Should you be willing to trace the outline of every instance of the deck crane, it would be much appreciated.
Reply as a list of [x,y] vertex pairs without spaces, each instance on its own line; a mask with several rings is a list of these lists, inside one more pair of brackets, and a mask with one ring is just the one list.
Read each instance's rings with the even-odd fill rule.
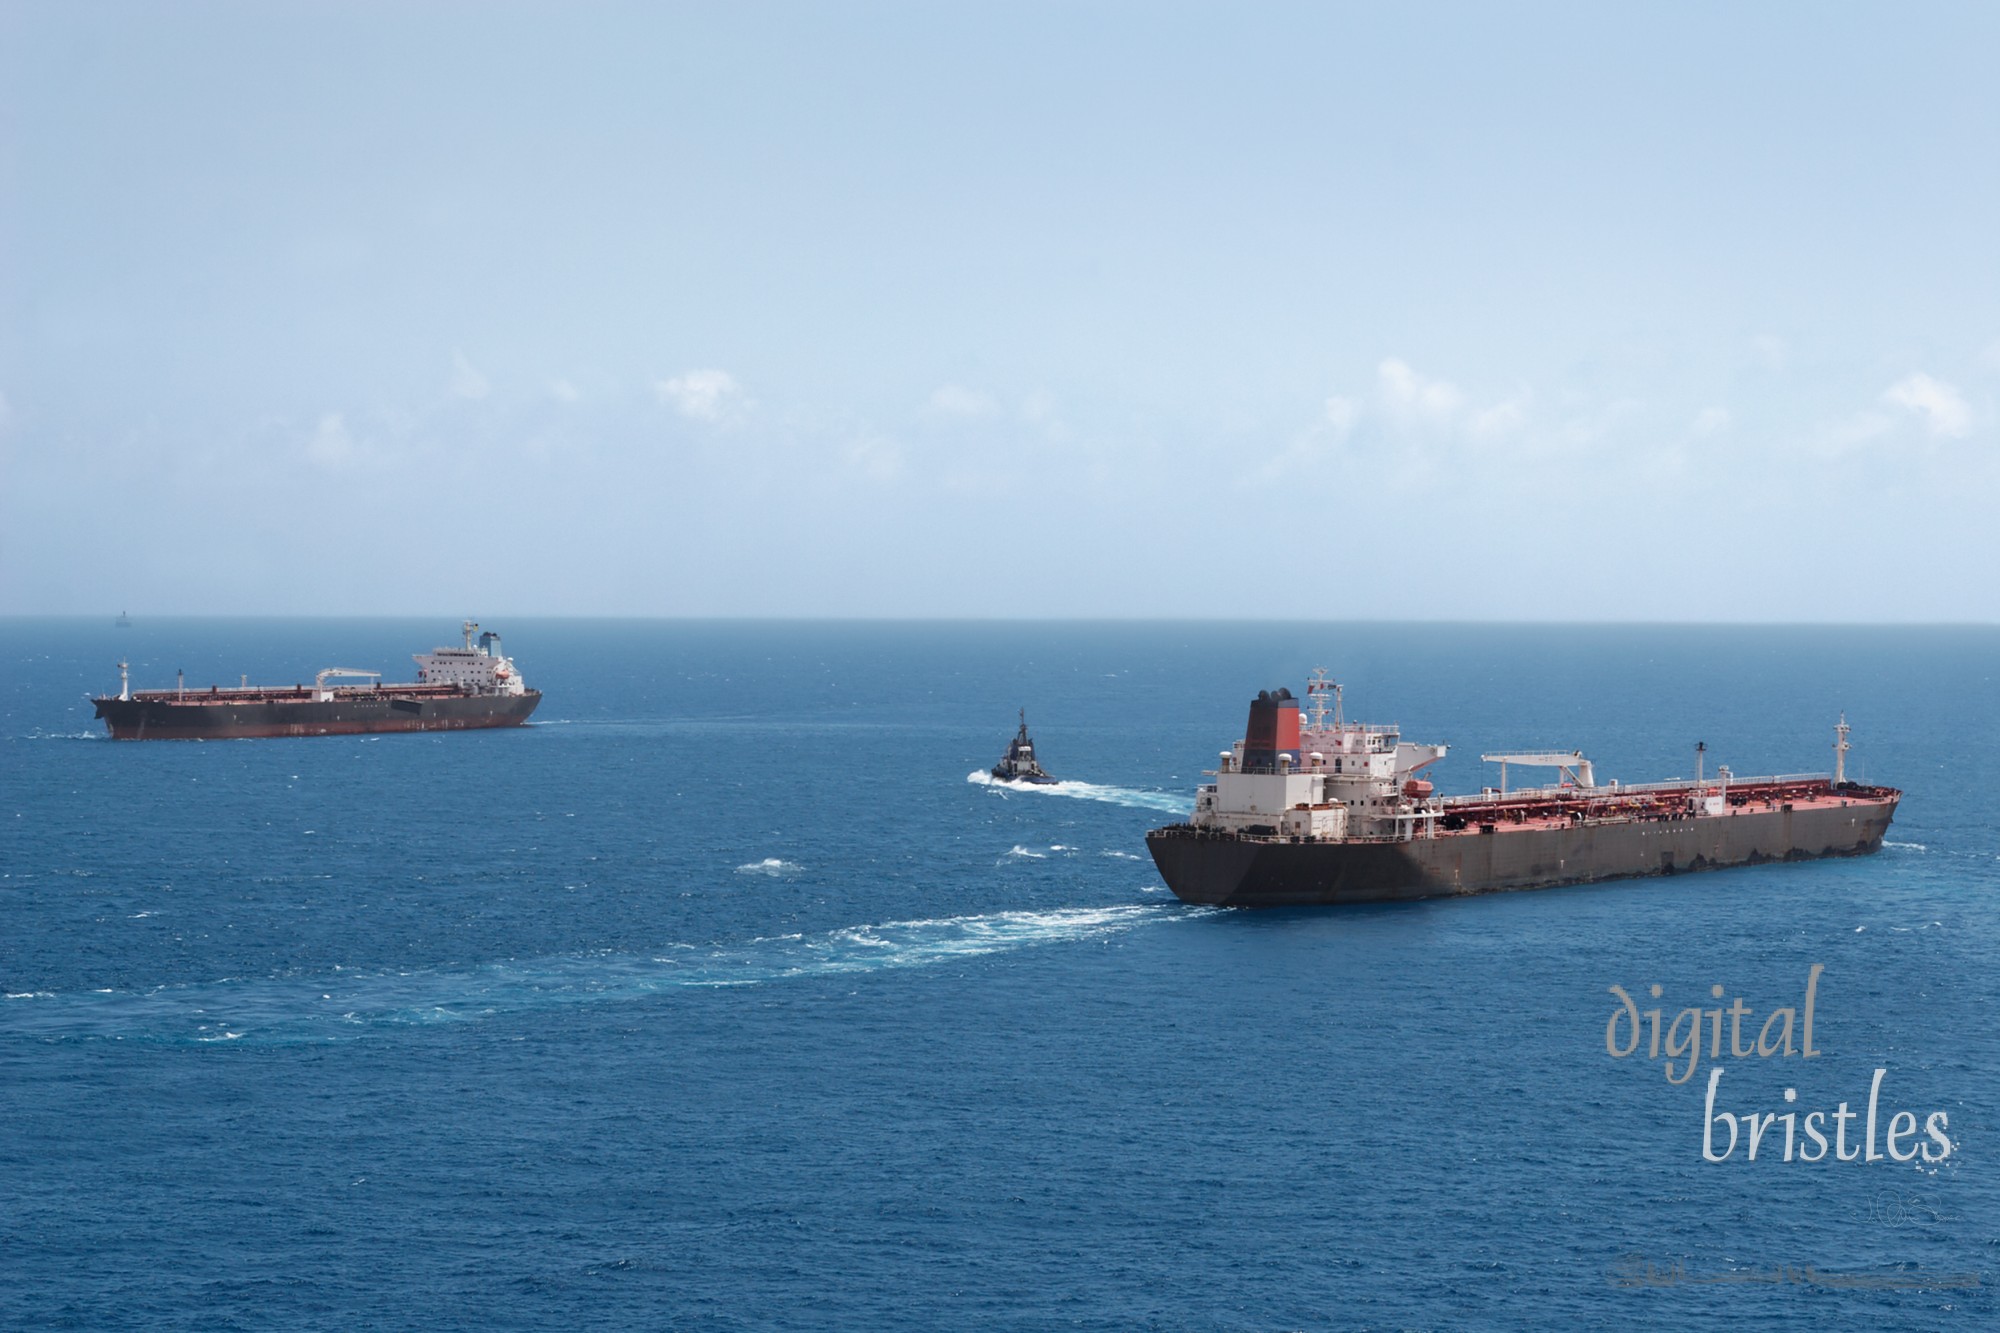
[[316,693],[322,701],[331,701],[332,694],[327,687],[327,681],[331,678],[365,678],[379,682],[382,673],[357,669],[333,667],[322,670],[316,674]]
[[1507,792],[1507,768],[1510,764],[1527,767],[1557,767],[1561,779],[1582,788],[1595,787],[1593,768],[1580,751],[1566,752],[1545,752],[1482,754],[1481,761],[1499,763],[1501,768],[1499,793],[1504,796]]

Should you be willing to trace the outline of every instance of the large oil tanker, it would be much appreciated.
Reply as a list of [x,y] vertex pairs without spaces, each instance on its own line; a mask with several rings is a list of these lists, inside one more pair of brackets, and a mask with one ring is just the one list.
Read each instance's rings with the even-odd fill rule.
[[[517,726],[525,722],[541,701],[541,693],[527,688],[512,659],[502,654],[500,637],[467,620],[463,627],[464,645],[413,656],[419,672],[416,683],[381,684],[380,673],[331,667],[316,674],[314,686],[269,687],[248,685],[188,689],[182,681],[173,690],[131,691],[128,662],[120,662],[121,688],[118,696],[95,697],[96,716],[104,720],[114,740],[219,739],[466,729]],[[367,684],[330,684],[339,679],[364,679]]]
[[[1784,861],[1870,854],[1879,849],[1902,793],[1847,781],[1848,728],[1843,715],[1836,729],[1834,773],[1740,778],[1724,767],[1705,777],[1703,747],[1697,747],[1695,779],[1634,785],[1600,784],[1580,751],[1482,755],[1500,766],[1500,784],[1476,795],[1439,797],[1419,772],[1445,755],[1447,746],[1404,743],[1397,727],[1345,722],[1339,686],[1320,672],[1308,687],[1312,712],[1302,721],[1299,700],[1284,689],[1262,693],[1251,703],[1245,737],[1222,755],[1214,783],[1199,788],[1191,820],[1148,833],[1147,845],[1169,889],[1190,903],[1238,906],[1337,904],[1483,893]],[[1508,767],[1556,768],[1556,784],[1509,791]]]

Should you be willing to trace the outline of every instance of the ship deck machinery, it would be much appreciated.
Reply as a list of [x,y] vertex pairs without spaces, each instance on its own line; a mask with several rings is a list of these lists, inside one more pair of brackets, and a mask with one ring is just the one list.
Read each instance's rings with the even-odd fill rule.
[[[1440,798],[1418,772],[1445,755],[1446,746],[1402,743],[1397,727],[1347,723],[1340,715],[1339,687],[1318,674],[1309,690],[1315,703],[1310,724],[1300,726],[1298,702],[1286,691],[1262,694],[1253,702],[1244,740],[1223,754],[1215,783],[1201,788],[1190,821],[1148,833],[1148,846],[1169,888],[1185,901],[1221,905],[1272,906],[1396,900],[1511,890],[1763,863],[1871,853],[1880,847],[1901,792],[1846,781],[1847,724],[1837,726],[1835,773],[1740,778],[1721,770],[1695,779],[1638,785],[1596,784],[1591,767],[1579,753],[1484,755],[1503,764],[1501,786],[1473,795]],[[1509,792],[1504,777],[1506,764],[1558,766],[1564,782]]]

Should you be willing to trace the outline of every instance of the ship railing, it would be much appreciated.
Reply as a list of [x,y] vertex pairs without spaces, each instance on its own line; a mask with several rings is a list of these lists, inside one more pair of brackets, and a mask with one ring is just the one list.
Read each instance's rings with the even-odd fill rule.
[[[1535,787],[1510,788],[1502,798],[1496,790],[1491,794],[1461,794],[1441,798],[1446,805],[1485,804],[1499,798],[1511,802],[1521,800],[1581,800],[1619,796],[1685,792],[1699,788],[1721,788],[1726,779],[1711,775],[1698,780],[1691,777],[1660,782],[1588,787],[1554,785]],[[1730,789],[1758,786],[1790,786],[1831,782],[1832,775],[1823,772],[1752,776],[1730,775],[1725,781]]]
[[1384,834],[1360,834],[1351,832],[1337,838],[1304,836],[1281,833],[1250,833],[1242,830],[1207,828],[1183,822],[1154,831],[1159,834],[1200,839],[1209,838],[1240,842],[1286,844],[1301,841],[1320,843],[1352,844],[1356,843],[1391,844],[1425,840],[1428,834],[1419,833],[1414,837],[1407,831]]
[[1339,725],[1316,729],[1302,722],[1302,732],[1355,733],[1370,735],[1400,735],[1400,724],[1369,724],[1344,722]]
[[[1692,777],[1653,783],[1637,784],[1620,784],[1616,790],[1617,794],[1684,791],[1698,787],[1720,787],[1726,783],[1730,788],[1778,785],[1797,785],[1831,781],[1832,774],[1821,772],[1754,776],[1730,774],[1726,779],[1716,774],[1706,775],[1698,781]],[[1608,794],[1611,788],[1600,787],[1581,790],[1593,795]]]

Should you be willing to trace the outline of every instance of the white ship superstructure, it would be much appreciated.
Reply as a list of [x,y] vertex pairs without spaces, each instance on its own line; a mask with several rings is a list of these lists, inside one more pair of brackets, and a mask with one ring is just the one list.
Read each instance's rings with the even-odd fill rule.
[[473,637],[481,628],[469,619],[463,625],[464,647],[440,647],[428,654],[414,654],[413,659],[419,668],[418,683],[429,685],[455,685],[475,694],[520,695],[526,693],[526,686],[512,659],[503,655],[500,636],[491,632],[480,633],[476,647]]
[[1199,788],[1191,825],[1198,829],[1225,831],[1274,831],[1280,836],[1325,839],[1390,836],[1436,814],[1431,784],[1416,777],[1417,772],[1446,756],[1448,746],[1404,743],[1397,726],[1347,722],[1342,714],[1341,687],[1319,671],[1308,686],[1313,711],[1302,723],[1297,701],[1286,689],[1263,695],[1252,706],[1249,734],[1221,756],[1214,783]]

